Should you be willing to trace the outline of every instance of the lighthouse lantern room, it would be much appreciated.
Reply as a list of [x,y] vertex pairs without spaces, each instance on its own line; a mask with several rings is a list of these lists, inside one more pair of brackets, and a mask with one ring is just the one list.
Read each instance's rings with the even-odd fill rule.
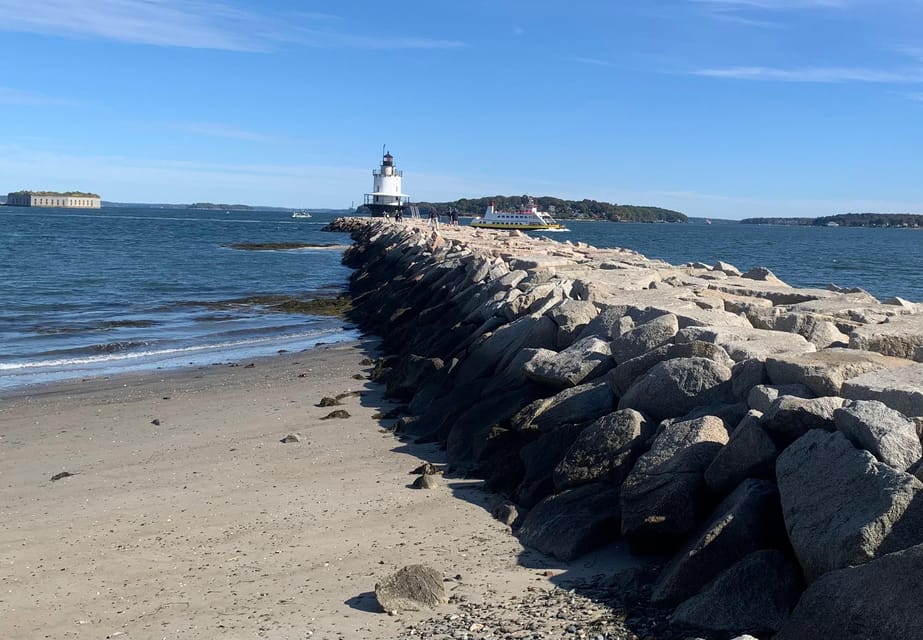
[[401,192],[402,186],[402,172],[397,170],[394,164],[392,155],[385,150],[380,170],[373,170],[373,192],[365,195],[365,204],[371,211],[373,216],[379,217],[386,216],[395,216],[403,210],[404,206],[409,200],[409,196]]

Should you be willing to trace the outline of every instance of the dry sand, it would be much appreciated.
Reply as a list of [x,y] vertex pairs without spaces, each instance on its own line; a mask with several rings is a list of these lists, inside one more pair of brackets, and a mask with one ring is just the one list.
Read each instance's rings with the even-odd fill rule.
[[[374,353],[374,343],[368,341],[285,354],[248,363],[63,383],[8,393],[0,402],[0,638],[124,638],[128,640],[154,638],[398,638],[411,623],[435,615],[431,611],[390,616],[379,611],[372,593],[376,580],[406,564],[427,563],[445,574],[450,593],[496,602],[567,577],[576,579],[611,570],[621,553],[610,549],[569,566],[523,548],[504,525],[492,519],[488,510],[499,498],[483,493],[475,481],[446,478],[442,488],[427,491],[408,488],[420,458],[440,462],[438,450],[402,444],[372,415],[390,407],[378,386],[352,376],[370,370],[360,362]],[[342,399],[344,407],[317,408],[319,398],[360,390],[361,396]],[[320,420],[336,408],[347,409],[351,418]],[[303,442],[282,444],[280,438],[298,432]],[[452,604],[440,608],[437,614],[452,614]],[[51,481],[61,471],[75,475]]]

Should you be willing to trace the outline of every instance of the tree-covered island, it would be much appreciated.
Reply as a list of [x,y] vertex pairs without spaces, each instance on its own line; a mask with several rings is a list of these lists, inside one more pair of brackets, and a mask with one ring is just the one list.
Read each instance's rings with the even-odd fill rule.
[[98,194],[88,192],[72,191],[63,192],[51,191],[47,191],[19,190],[21,191],[10,192],[7,196],[28,196],[28,195],[44,197],[67,197],[90,198],[101,198]]
[[[539,210],[548,212],[557,219],[584,220],[608,220],[618,222],[643,222],[647,223],[660,222],[687,223],[688,219],[685,214],[671,210],[652,206],[622,205],[586,199],[577,201],[545,196],[532,198]],[[462,216],[482,216],[489,203],[493,202],[497,210],[511,210],[519,208],[527,196],[506,196],[498,195],[471,199],[465,198],[450,202],[415,202],[424,218],[434,209],[441,216],[453,208]],[[363,213],[360,206],[359,215]]]
[[741,220],[742,224],[784,225],[795,226],[826,226],[851,227],[902,228],[923,228],[923,214],[893,214],[871,213],[849,213],[815,218],[774,218],[766,217],[750,218]]

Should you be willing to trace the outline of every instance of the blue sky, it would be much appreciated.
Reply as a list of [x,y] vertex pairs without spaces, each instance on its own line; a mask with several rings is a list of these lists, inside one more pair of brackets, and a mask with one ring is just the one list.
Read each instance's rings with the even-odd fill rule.
[[93,190],[108,200],[146,202],[236,202],[294,207],[346,207],[371,189],[371,174],[386,143],[404,174],[404,190],[416,200],[440,201],[497,194],[528,194],[669,207],[698,217],[816,216],[855,211],[923,213],[923,0],[411,0],[372,2],[365,0],[0,0],[0,192],[20,189]]

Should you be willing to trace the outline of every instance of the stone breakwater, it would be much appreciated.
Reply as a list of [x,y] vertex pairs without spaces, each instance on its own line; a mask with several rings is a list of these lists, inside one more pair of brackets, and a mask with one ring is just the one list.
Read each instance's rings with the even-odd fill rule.
[[726,263],[671,265],[633,252],[462,227],[432,228],[348,217],[334,222],[330,229],[351,232],[354,242],[343,261],[356,269],[350,281],[356,316],[363,328],[382,336],[386,357],[378,371],[391,397],[407,403],[396,428],[401,437],[442,444],[453,467],[485,479],[487,488],[510,497],[500,514],[525,544],[567,561],[623,536],[636,549],[670,557],[648,590],[651,605],[669,610],[672,627],[719,639],[746,632],[762,638],[923,638],[917,600],[923,586],[923,306],[899,299],[880,301],[860,290],[793,289],[762,267],[743,272]]

